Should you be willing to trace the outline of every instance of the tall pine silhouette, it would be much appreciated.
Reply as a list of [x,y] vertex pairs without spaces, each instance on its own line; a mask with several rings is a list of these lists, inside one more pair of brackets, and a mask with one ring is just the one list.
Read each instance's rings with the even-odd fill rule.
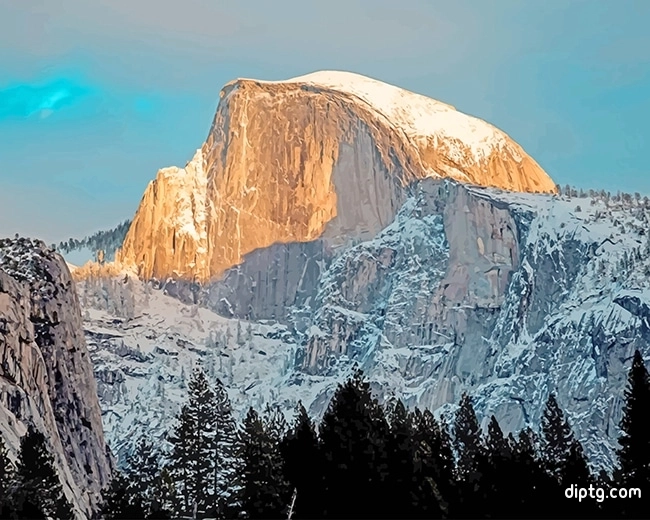
[[459,482],[460,502],[457,507],[456,514],[460,516],[473,518],[481,516],[484,510],[486,497],[484,473],[486,469],[486,452],[482,437],[481,429],[469,395],[464,392],[454,419],[454,443],[457,455],[457,478]]
[[286,516],[285,510],[290,498],[289,486],[285,479],[283,472],[283,463],[280,450],[280,440],[269,419],[264,421],[254,409],[250,408],[239,433],[238,448],[241,465],[241,473],[240,477],[241,485],[240,500],[242,511],[248,519],[259,519],[280,518]]
[[303,405],[300,401],[296,408],[296,415],[292,427],[282,441],[281,447],[284,463],[284,469],[285,475],[291,488],[297,491],[293,517],[297,520],[319,518],[322,507],[321,501],[322,485],[322,463],[318,437],[313,423]]
[[389,518],[415,518],[420,505],[418,499],[418,484],[415,473],[415,464],[416,446],[412,418],[401,400],[397,400],[389,404],[388,415],[390,429],[386,445],[387,459],[387,475],[384,496],[390,498],[384,508],[384,514]]
[[167,470],[177,485],[175,513],[180,516],[192,516],[196,510],[199,517],[214,513],[217,506],[217,494],[215,472],[215,465],[219,463],[216,454],[218,450],[217,419],[217,404],[215,394],[212,390],[203,371],[196,368],[192,373],[188,386],[189,393],[188,400],[179,413],[175,427],[169,438],[172,447]]
[[323,518],[375,518],[383,516],[382,492],[385,488],[384,482],[387,477],[387,460],[386,445],[389,433],[389,427],[382,408],[371,392],[369,383],[365,380],[362,371],[358,370],[349,380],[338,387],[332,398],[320,424],[320,431],[324,460],[324,503]]
[[618,469],[616,477],[619,485],[632,488],[640,488],[642,493],[641,499],[630,499],[623,502],[624,513],[626,518],[647,518],[650,505],[650,451],[650,377],[640,352],[636,350],[628,378],[628,383],[625,393],[625,403],[622,420],[620,425],[622,433],[618,440],[620,447],[618,451]]
[[573,484],[580,486],[588,486],[590,482],[590,475],[581,445],[575,438],[570,426],[553,393],[548,396],[541,423],[542,437],[542,452],[543,462],[547,472],[562,488]]
[[15,470],[14,464],[10,459],[8,449],[3,438],[0,435],[0,518],[9,518],[11,511],[11,501],[12,487],[14,482]]
[[102,520],[129,520],[142,519],[146,518],[146,514],[143,504],[142,496],[138,494],[134,494],[129,481],[125,474],[119,471],[114,472],[110,484],[102,491],[102,504],[100,510]]
[[59,477],[55,468],[54,460],[45,436],[31,424],[21,440],[21,445],[16,472],[16,483],[15,510],[20,511],[27,507],[34,507],[51,517],[61,520],[74,520],[73,510],[64,493]]
[[414,477],[417,484],[415,492],[417,511],[412,515],[416,518],[432,518],[449,517],[453,514],[454,506],[457,502],[457,489],[455,481],[455,463],[452,444],[446,423],[437,421],[429,410],[422,411],[416,408],[411,416],[415,449],[414,458]]
[[506,518],[511,509],[510,498],[514,483],[512,479],[514,471],[514,447],[504,435],[496,417],[492,414],[488,427],[486,441],[485,440],[487,461],[484,479],[484,487],[486,491],[485,510],[485,515],[491,518]]
[[126,477],[128,481],[128,488],[129,494],[140,502],[148,518],[168,518],[169,516],[164,509],[164,483],[161,479],[160,454],[154,448],[153,444],[142,437],[136,445],[134,452],[128,459]]
[[218,379],[214,388],[214,433],[211,445],[214,461],[212,472],[213,481],[212,486],[213,505],[212,509],[218,517],[228,516],[239,507],[238,497],[240,489],[240,483],[238,479],[239,462],[237,458],[237,426],[233,416],[231,403],[223,383]]

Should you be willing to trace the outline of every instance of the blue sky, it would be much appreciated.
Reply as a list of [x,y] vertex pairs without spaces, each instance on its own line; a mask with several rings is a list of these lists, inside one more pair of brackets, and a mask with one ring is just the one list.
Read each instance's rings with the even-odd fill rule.
[[206,137],[222,85],[235,77],[282,79],[322,69],[351,70],[451,103],[463,112],[481,117],[506,131],[530,153],[558,183],[650,194],[650,30],[650,1],[548,0],[435,1],[429,0],[329,0],[325,2],[246,0],[98,0],[24,1],[0,1],[0,235],[29,234],[51,242],[109,227],[134,214],[145,187],[160,167],[185,164]]

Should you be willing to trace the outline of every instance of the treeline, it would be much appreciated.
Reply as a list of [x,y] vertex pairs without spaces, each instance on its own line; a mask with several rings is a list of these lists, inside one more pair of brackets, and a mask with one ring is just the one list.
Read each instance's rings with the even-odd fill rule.
[[[168,518],[250,518],[338,519],[479,518],[647,518],[650,481],[650,381],[640,353],[636,352],[629,377],[617,468],[613,474],[593,474],[583,452],[553,394],[548,397],[539,432],[528,429],[505,435],[495,417],[491,417],[486,432],[482,431],[469,396],[464,395],[450,425],[427,410],[408,410],[398,399],[381,406],[360,371],[337,389],[318,427],[299,404],[293,424],[287,425],[280,411],[269,407],[261,414],[251,408],[240,426],[235,426],[226,392],[220,382],[212,389],[202,371],[194,371],[189,387],[189,397],[168,437],[169,448],[161,452],[144,438],[105,494],[103,519]],[[643,497],[614,500],[600,495],[613,487],[640,488]],[[577,488],[590,489],[592,494],[579,502]],[[574,498],[567,498],[567,489],[573,489]]]
[[[261,415],[251,407],[241,425],[235,423],[226,390],[219,381],[212,387],[201,370],[195,370],[189,383],[189,395],[168,435],[165,450],[143,437],[121,473],[117,473],[103,495],[101,519],[209,518],[292,519],[525,518],[647,518],[650,481],[650,376],[637,350],[629,374],[616,468],[613,474],[593,474],[583,452],[553,394],[548,397],[539,432],[527,428],[516,434],[505,435],[493,415],[485,432],[481,428],[470,397],[465,393],[450,425],[427,410],[408,410],[398,399],[381,406],[360,371],[338,387],[318,427],[299,403],[292,425],[288,425],[279,409],[267,407]],[[0,437],[0,519],[74,519],[73,509],[64,494],[47,441],[43,434],[31,426],[22,439],[17,460],[12,461],[4,441]],[[612,488],[639,489],[642,496],[616,500],[607,498]],[[579,489],[585,490],[579,502]]]
[[95,252],[100,250],[104,251],[104,256],[106,260],[113,260],[116,250],[121,247],[131,224],[131,220],[126,220],[111,230],[99,231],[91,235],[80,240],[78,239],[70,238],[66,241],[62,241],[57,245],[52,244],[52,248],[65,254],[85,248]]
[[54,519],[61,520],[75,520],[73,509],[64,493],[47,440],[41,432],[31,426],[21,440],[20,451],[16,463],[11,460],[5,441],[0,436],[0,519],[19,520],[25,519],[36,520]]

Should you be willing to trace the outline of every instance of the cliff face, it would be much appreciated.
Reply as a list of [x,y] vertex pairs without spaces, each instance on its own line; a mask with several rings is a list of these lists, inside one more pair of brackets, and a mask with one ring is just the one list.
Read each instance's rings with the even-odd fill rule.
[[484,122],[456,111],[453,107],[362,76],[346,73],[322,72],[284,82],[238,80],[225,86],[206,142],[184,169],[172,168],[161,170],[147,189],[117,259],[123,265],[135,267],[141,277],[211,280],[242,260],[245,254],[276,243],[307,242],[322,237],[331,246],[372,237],[391,222],[407,196],[404,189],[417,179],[428,177],[449,177],[467,183],[518,191],[553,192],[556,185],[522,149],[501,131]]
[[627,375],[635,348],[650,360],[650,201],[629,197],[611,198],[601,195],[574,197],[506,192],[444,180],[425,179],[411,184],[393,221],[371,238],[357,240],[347,246],[331,247],[325,235],[309,242],[277,244],[248,253],[241,264],[227,270],[219,281],[204,285],[175,280],[149,286],[138,280],[136,321],[115,324],[103,298],[105,292],[88,281],[79,283],[88,300],[104,312],[94,313],[87,326],[100,382],[110,438],[124,451],[144,423],[148,435],[162,435],[176,398],[185,394],[181,375],[199,362],[229,387],[237,410],[243,415],[251,405],[261,410],[267,402],[279,404],[289,413],[299,399],[315,415],[323,412],[336,386],[348,376],[354,363],[360,364],[380,396],[398,395],[408,404],[450,414],[464,391],[469,391],[484,427],[493,413],[506,432],[539,425],[548,394],[553,391],[593,463],[612,468]]
[[97,505],[101,488],[109,483],[113,465],[104,440],[101,415],[92,367],[84,339],[79,302],[68,268],[62,258],[39,242],[22,239],[0,241],[0,418],[0,428],[14,454],[18,452],[20,437],[26,432],[26,424],[32,423],[45,432],[52,445],[58,471],[66,493],[81,514],[87,515]]

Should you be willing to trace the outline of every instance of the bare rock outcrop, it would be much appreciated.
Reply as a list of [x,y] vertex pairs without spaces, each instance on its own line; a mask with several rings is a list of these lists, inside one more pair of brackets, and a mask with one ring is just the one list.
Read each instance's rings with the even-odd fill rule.
[[31,423],[44,432],[51,443],[57,468],[65,491],[81,518],[88,518],[98,503],[100,490],[108,484],[113,470],[113,461],[104,440],[101,415],[93,372],[83,333],[80,306],[70,273],[63,259],[40,242],[19,238],[0,240],[0,431],[15,456],[27,424]]
[[174,278],[206,282],[222,275],[227,269],[240,263],[246,253],[278,243],[307,242],[323,237],[333,247],[354,239],[370,239],[392,221],[405,199],[405,188],[417,179],[446,177],[467,183],[528,192],[555,192],[555,184],[531,157],[503,132],[480,120],[461,113],[446,104],[359,75],[337,72],[322,72],[282,82],[267,82],[241,79],[228,84],[221,90],[221,99],[206,142],[184,169],[166,167],[148,186],[116,261],[136,269],[142,278]]

